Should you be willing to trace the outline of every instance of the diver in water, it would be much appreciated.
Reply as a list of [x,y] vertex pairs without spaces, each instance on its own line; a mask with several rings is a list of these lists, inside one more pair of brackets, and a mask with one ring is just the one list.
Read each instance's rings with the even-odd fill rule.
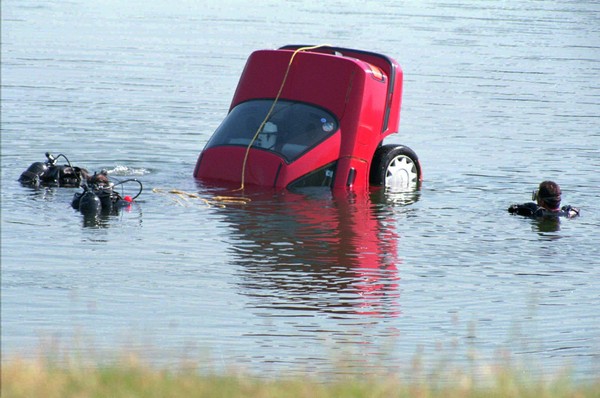
[[[48,159],[44,162],[35,162],[29,166],[29,168],[22,173],[19,179],[20,184],[35,187],[45,186],[62,187],[79,187],[85,181],[90,178],[89,173],[86,169],[73,166],[65,155],[61,154],[55,157],[46,151],[45,157]],[[61,157],[65,159],[68,164],[62,165],[56,164]]]
[[571,218],[579,216],[580,209],[570,206],[560,206],[561,202],[561,190],[558,184],[552,181],[543,181],[533,193],[532,198],[535,202],[530,202],[522,204],[513,204],[508,209],[509,213],[535,218],[546,217],[562,217]]

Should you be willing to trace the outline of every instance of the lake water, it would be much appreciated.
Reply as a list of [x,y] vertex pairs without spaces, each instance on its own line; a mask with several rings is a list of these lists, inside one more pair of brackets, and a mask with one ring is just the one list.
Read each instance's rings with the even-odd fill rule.
[[[1,248],[2,355],[34,356],[39,349],[102,353],[120,349],[137,351],[151,362],[176,365],[188,359],[219,368],[234,366],[264,376],[307,372],[317,375],[401,372],[404,376],[416,375],[415,358],[428,370],[446,364],[462,368],[479,367],[505,360],[526,364],[534,374],[553,374],[569,367],[577,379],[596,378],[600,363],[600,6],[597,1],[378,1],[286,1],[230,1],[52,1],[6,0],[2,2]],[[245,60],[253,50],[287,45],[323,43],[384,53],[398,60],[406,74],[400,132],[387,141],[406,144],[418,153],[425,173],[421,190],[408,197],[332,196],[329,191],[247,193],[248,203],[216,203],[165,193],[174,188],[211,200],[214,196],[191,177],[198,154],[227,111]],[[117,178],[139,178],[145,190],[130,210],[92,223],[69,206],[76,188],[32,190],[17,183],[20,173],[34,161],[43,161],[45,151],[65,154],[73,164],[93,170],[107,169]],[[581,207],[582,217],[550,226],[506,213],[508,205],[528,201],[532,192],[543,179],[553,179],[563,187],[563,203]]]

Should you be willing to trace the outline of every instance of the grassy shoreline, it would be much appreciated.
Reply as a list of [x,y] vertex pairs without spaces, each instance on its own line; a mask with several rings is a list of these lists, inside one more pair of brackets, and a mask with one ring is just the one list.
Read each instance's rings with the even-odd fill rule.
[[477,380],[465,373],[454,372],[451,379],[433,376],[415,381],[404,381],[396,375],[374,376],[366,378],[344,377],[326,383],[310,377],[282,377],[274,379],[263,379],[237,372],[213,373],[200,372],[193,366],[177,370],[151,367],[139,361],[137,357],[131,356],[104,364],[85,361],[60,362],[49,359],[32,359],[11,358],[2,362],[1,375],[1,394],[2,398],[41,397],[53,398],[84,397],[207,397],[216,398],[257,397],[313,398],[330,397],[429,397],[433,398],[474,397],[529,397],[533,398],[586,397],[600,397],[600,377],[589,383],[574,383],[568,374],[558,375],[549,380],[530,380],[525,371],[506,367],[491,368],[487,380]]

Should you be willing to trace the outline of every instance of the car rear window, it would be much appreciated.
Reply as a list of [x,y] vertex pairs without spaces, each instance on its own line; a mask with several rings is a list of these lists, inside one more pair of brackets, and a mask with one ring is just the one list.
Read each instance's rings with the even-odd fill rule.
[[[338,122],[333,115],[324,109],[303,103],[283,100],[279,100],[252,145],[252,147],[274,152],[291,162],[338,130]],[[206,148],[228,145],[241,146],[247,147],[257,132],[273,104],[273,100],[252,100],[239,104],[230,111],[207,144]]]

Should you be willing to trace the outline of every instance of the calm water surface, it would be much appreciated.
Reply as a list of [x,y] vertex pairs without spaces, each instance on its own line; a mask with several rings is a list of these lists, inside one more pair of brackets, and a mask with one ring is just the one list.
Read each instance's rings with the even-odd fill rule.
[[[600,201],[600,4],[595,1],[454,2],[414,1],[355,2],[263,1],[248,7],[241,1],[200,2],[2,1],[2,127],[1,135],[2,357],[34,355],[40,347],[101,353],[120,348],[137,350],[151,362],[177,364],[188,358],[217,368],[237,366],[260,375],[303,372],[315,374],[411,371],[416,355],[427,369],[447,362],[462,367],[494,364],[502,357],[528,364],[534,373],[552,374],[570,366],[577,378],[588,379],[598,375],[600,354]],[[171,188],[193,193],[210,202],[216,193],[197,184],[191,176],[197,155],[225,115],[246,58],[254,50],[292,44],[324,43],[381,52],[397,59],[405,71],[405,86],[400,133],[388,141],[409,145],[420,156],[426,177],[421,190],[407,197],[336,195],[323,191],[245,193],[246,202],[221,206],[164,192]],[[75,189],[27,189],[16,182],[21,172],[48,151],[67,155],[72,163],[94,170],[107,169],[117,178],[138,177],[146,188],[132,209],[91,223],[69,207]],[[506,214],[507,205],[529,200],[530,193],[542,179],[553,179],[563,187],[563,202],[581,207],[583,217],[551,226]]]

